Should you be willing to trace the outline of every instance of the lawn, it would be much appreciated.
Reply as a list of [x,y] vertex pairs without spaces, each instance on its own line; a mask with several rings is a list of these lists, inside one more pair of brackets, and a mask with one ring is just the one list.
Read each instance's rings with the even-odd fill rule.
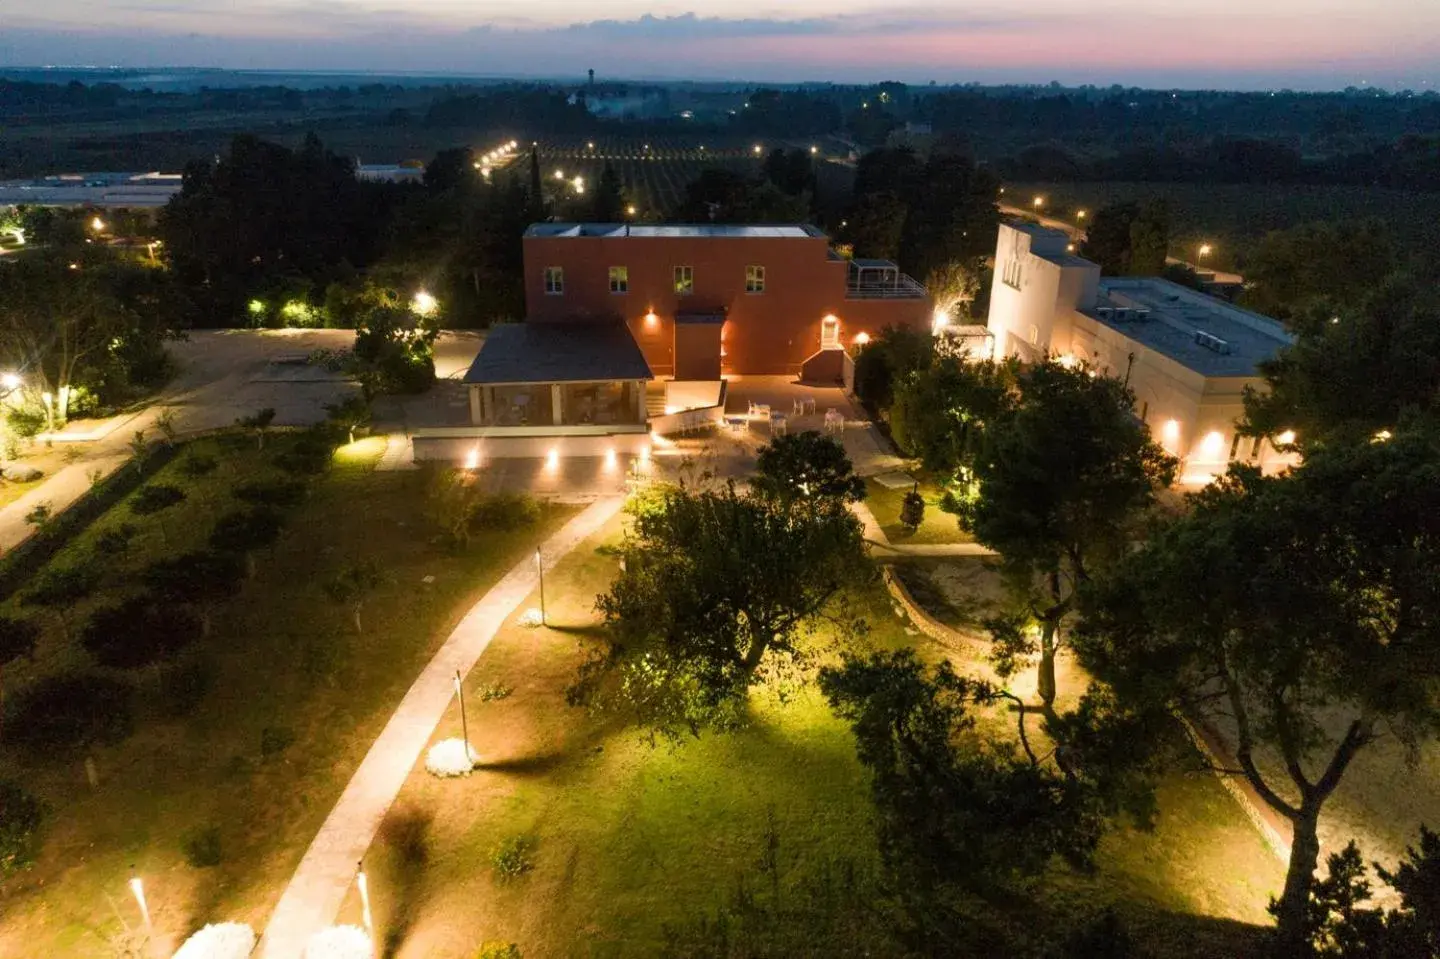
[[926,504],[922,523],[912,532],[900,523],[900,514],[907,488],[891,489],[871,478],[866,480],[866,504],[890,541],[896,544],[944,544],[973,542],[973,538],[959,528],[956,516],[941,510],[939,506],[942,490],[932,479],[920,473],[917,477],[919,491]]
[[[753,695],[750,726],[738,732],[652,747],[633,730],[599,724],[564,704],[563,691],[594,641],[593,597],[615,574],[618,521],[562,560],[546,579],[551,628],[504,627],[466,681],[469,733],[484,767],[465,779],[437,780],[416,766],[366,861],[381,951],[403,957],[469,957],[482,942],[516,943],[526,957],[631,956],[663,953],[666,927],[695,921],[721,904],[763,853],[769,823],[779,838],[782,883],[795,885],[821,863],[838,859],[868,863],[874,858],[866,777],[854,754],[853,738],[810,687],[783,699],[767,691]],[[1280,866],[1213,778],[1177,771],[1161,790],[1161,816],[1153,833],[1123,827],[1105,840],[1096,877],[1060,871],[1041,897],[1047,915],[1086,913],[1114,901],[1130,920],[1142,944],[1164,947],[1163,956],[1245,954],[1253,945],[1268,896],[1280,888]],[[895,616],[888,596],[879,588],[856,597],[873,625],[867,641],[880,649],[920,643]],[[530,845],[531,871],[502,880],[491,864],[498,846],[521,836]],[[435,738],[461,735],[459,708],[453,705]],[[340,921],[360,922],[360,905],[353,890]],[[1034,902],[1004,920],[1025,931]],[[993,716],[986,723],[1009,728],[1009,717]],[[941,651],[926,643],[923,654],[934,659]],[[482,702],[484,690],[509,694]]]
[[[459,556],[436,544],[424,516],[423,473],[375,471],[384,439],[370,439],[340,449],[291,516],[276,546],[257,555],[257,570],[238,597],[216,608],[211,635],[187,648],[173,664],[109,673],[131,679],[136,687],[136,732],[120,744],[71,755],[33,759],[6,748],[0,759],[52,808],[39,864],[0,887],[6,920],[0,926],[0,955],[105,955],[139,923],[125,886],[132,864],[145,881],[156,928],[151,954],[165,954],[205,921],[247,920],[259,931],[316,829],[412,679],[470,605],[507,570],[575,511],[546,506],[537,525],[515,532],[484,532]],[[262,454],[248,435],[198,440],[151,481],[182,486],[188,499],[163,517],[135,518],[123,501],[67,546],[53,563],[94,562],[93,545],[104,531],[127,521],[140,527],[128,553],[109,563],[100,592],[111,598],[134,591],[137,572],[153,560],[202,546],[216,517],[234,507],[233,483],[268,476],[292,437],[273,436]],[[346,610],[328,601],[321,586],[339,570],[365,558],[377,561],[387,579],[363,605],[363,632],[357,635]],[[87,653],[52,624],[32,661],[8,670],[7,687],[12,695],[42,675],[89,664]],[[187,865],[181,842],[209,826],[219,838],[220,863],[207,869]],[[203,694],[186,714],[176,678],[205,678]],[[189,455],[211,456],[220,464],[209,476],[189,477],[182,468]],[[85,755],[93,759],[100,785],[92,791],[83,769]],[[78,625],[98,600],[90,598],[69,613]]]

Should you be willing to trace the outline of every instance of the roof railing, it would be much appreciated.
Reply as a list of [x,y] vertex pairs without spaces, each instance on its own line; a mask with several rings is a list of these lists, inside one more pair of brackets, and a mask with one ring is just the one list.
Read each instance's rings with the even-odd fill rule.
[[923,298],[928,295],[923,285],[906,274],[896,273],[882,280],[874,279],[858,280],[853,275],[847,284],[846,297],[852,299],[908,299]]

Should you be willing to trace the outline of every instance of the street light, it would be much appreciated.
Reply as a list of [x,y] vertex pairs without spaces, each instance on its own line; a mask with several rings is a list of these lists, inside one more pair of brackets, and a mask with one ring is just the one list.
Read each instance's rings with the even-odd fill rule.
[[1197,251],[1200,258],[1203,258],[1209,255],[1212,251],[1212,246],[1207,243],[1202,243]]
[[757,155],[762,153],[763,149],[761,144],[756,144],[753,148],[753,152]]
[[543,562],[540,549],[538,546],[535,550],[535,559],[539,583],[540,613],[541,611],[541,625],[547,625],[546,618],[546,610],[544,586],[544,577]]
[[1045,201],[1043,196],[1038,196],[1038,195],[1033,198],[1032,204],[1034,208],[1038,209],[1043,207]]
[[554,178],[557,180],[564,180],[565,178],[564,173],[562,169],[557,169],[554,174]]
[[632,217],[636,215],[637,211],[636,207],[633,204],[626,207],[626,215]]
[[1077,219],[1080,220],[1086,219],[1087,213],[1084,209],[1077,211]]
[[90,223],[91,228],[96,232],[103,232],[106,228],[106,224],[99,216],[95,216]]

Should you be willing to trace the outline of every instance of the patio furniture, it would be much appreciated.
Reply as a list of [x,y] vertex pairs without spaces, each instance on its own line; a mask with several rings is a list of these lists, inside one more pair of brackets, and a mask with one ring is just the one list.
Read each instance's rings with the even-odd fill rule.
[[741,432],[745,431],[747,424],[747,419],[739,416],[727,416],[725,419],[725,426],[732,432]]
[[785,414],[777,413],[770,413],[770,423],[772,435],[784,435],[788,433],[788,429],[787,418]]
[[816,400],[812,397],[806,397],[804,400],[805,412],[811,414],[816,413]]
[[843,432],[845,425],[845,420],[843,415],[835,408],[830,408],[825,411],[824,420],[825,431],[828,433]]
[[752,406],[752,416],[758,417],[762,419],[768,419],[771,412],[771,408],[769,404],[754,403]]
[[802,415],[806,412],[805,408],[806,404],[806,400],[802,398],[797,398],[793,400],[792,407],[792,414],[797,416]]

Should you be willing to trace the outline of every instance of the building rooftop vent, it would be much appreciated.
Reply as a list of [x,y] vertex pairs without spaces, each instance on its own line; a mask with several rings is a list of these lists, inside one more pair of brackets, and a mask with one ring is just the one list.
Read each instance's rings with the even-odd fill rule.
[[1096,312],[1099,317],[1106,320],[1111,319],[1114,313],[1114,308],[1106,306],[1101,306],[1096,309]]
[[1147,308],[1138,308],[1134,310],[1134,322],[1146,322],[1151,319],[1152,311]]
[[1221,355],[1229,355],[1233,352],[1231,345],[1228,341],[1202,330],[1196,330],[1194,336],[1195,344]]
[[1114,309],[1114,320],[1119,323],[1125,323],[1131,321],[1131,309],[1127,307],[1119,307]]

